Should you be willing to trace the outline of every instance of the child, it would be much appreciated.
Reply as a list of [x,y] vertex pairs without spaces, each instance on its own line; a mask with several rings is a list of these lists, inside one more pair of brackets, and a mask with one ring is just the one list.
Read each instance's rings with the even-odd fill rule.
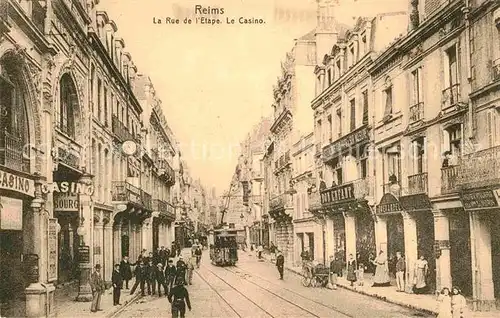
[[446,287],[441,290],[441,292],[438,296],[437,300],[439,301],[438,316],[436,317],[441,318],[451,318],[452,316],[452,309],[450,292],[449,288]]
[[358,283],[359,286],[363,286],[364,284],[364,264],[360,263],[357,271],[356,272],[356,279]]

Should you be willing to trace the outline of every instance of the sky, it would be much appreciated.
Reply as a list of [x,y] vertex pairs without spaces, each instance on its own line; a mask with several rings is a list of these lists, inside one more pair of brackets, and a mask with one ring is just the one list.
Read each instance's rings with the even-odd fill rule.
[[[107,11],[109,18],[115,22],[118,28],[117,34],[124,39],[126,48],[138,68],[138,72],[150,76],[158,96],[162,100],[165,117],[180,144],[182,153],[192,176],[208,188],[215,187],[219,195],[228,188],[239,154],[239,144],[263,116],[271,116],[272,88],[281,72],[280,63],[293,46],[294,40],[313,29],[316,23],[315,0],[101,0],[98,10]],[[214,8],[224,8],[224,13],[220,18],[225,22],[227,18],[235,18],[235,25],[183,24],[184,18],[195,13],[195,5]],[[293,17],[286,21],[274,14],[276,8],[307,12],[301,19]],[[343,0],[347,5],[340,17],[353,22],[352,13],[360,13],[351,7],[354,0]],[[262,18],[266,24],[238,24],[239,17]],[[167,17],[180,19],[180,24],[154,23],[153,19],[165,21]],[[383,0],[363,0],[372,3],[377,3],[380,9]],[[370,4],[363,9],[370,11]]]

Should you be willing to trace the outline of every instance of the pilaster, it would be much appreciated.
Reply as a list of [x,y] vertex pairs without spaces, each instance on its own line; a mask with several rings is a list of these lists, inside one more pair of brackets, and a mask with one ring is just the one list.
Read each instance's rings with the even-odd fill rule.
[[436,210],[432,212],[434,216],[435,246],[440,250],[436,256],[436,290],[440,290],[444,287],[451,288],[452,284],[451,267],[450,240],[449,242],[449,217],[440,210]]
[[118,263],[121,261],[122,257],[121,242],[122,230],[122,226],[121,222],[116,222],[116,220],[113,226],[113,257],[114,263]]
[[[113,270],[113,266],[115,263],[113,257],[113,248],[114,244],[113,239],[113,227],[111,222],[109,218],[105,218],[104,221],[104,245],[103,243],[104,250],[103,256],[105,260],[104,277],[105,281],[111,281],[112,272]],[[118,263],[120,262],[115,262]]]
[[417,239],[417,232],[416,221],[409,213],[403,212],[404,238],[405,250],[406,270],[406,293],[413,293],[412,289],[415,273],[415,263],[418,258]]
[[356,256],[356,224],[355,217],[353,213],[344,213],[345,222],[345,226],[346,248],[346,259],[348,259],[350,254],[352,254],[355,258]]
[[95,215],[94,218],[94,229],[93,233],[94,241],[94,265],[97,264],[103,265],[103,246],[104,248],[103,242],[103,238],[104,224],[103,219],[102,212],[100,212],[99,215]]
[[[87,247],[88,251],[86,255],[82,254],[78,256],[80,261],[79,266],[80,270],[79,289],[77,299],[77,301],[90,302],[92,298],[91,288],[89,284],[90,275],[92,267],[93,246],[92,233],[93,225],[91,196],[86,193],[81,193],[79,197],[80,208],[79,225],[77,232],[80,237],[80,250],[84,251],[82,248]],[[85,185],[92,185],[92,175],[86,174],[80,178],[79,182]]]
[[380,250],[383,250],[386,254],[386,256],[388,252],[387,247],[388,240],[387,237],[387,220],[385,217],[377,216],[376,215],[375,230],[376,250],[377,254],[375,255],[378,255]]
[[139,230],[141,235],[142,241],[141,247],[145,249],[149,252],[153,251],[152,232],[152,222],[153,218],[152,217],[145,220]]
[[335,256],[335,248],[334,241],[335,243],[334,236],[334,226],[333,221],[331,218],[327,218],[326,221],[325,227],[326,253],[325,252],[327,259],[331,256]]

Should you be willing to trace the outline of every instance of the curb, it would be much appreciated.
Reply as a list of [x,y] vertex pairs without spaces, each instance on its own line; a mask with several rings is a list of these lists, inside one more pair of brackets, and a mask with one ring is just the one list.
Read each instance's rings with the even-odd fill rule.
[[117,315],[127,307],[129,306],[137,300],[142,297],[140,293],[138,293],[128,300],[125,301],[121,306],[117,307],[116,306],[113,310],[106,314],[105,318],[111,318],[116,316]]
[[[432,315],[437,315],[438,313],[439,312],[423,308],[420,308],[407,303],[402,302],[395,300],[389,299],[385,296],[383,296],[376,294],[371,294],[367,292],[348,287],[340,284],[337,284],[338,287],[367,296],[381,300],[385,302],[408,308],[414,310],[420,311],[420,312]],[[304,276],[300,272],[296,271],[296,270],[285,267],[286,270],[300,276]],[[267,261],[272,263],[268,258]]]

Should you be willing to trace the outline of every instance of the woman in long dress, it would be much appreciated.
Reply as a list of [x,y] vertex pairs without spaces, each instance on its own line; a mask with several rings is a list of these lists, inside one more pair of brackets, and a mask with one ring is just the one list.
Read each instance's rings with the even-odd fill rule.
[[388,265],[388,260],[386,255],[382,249],[379,253],[378,257],[374,260],[373,259],[373,264],[376,266],[373,284],[372,287],[377,287],[390,286],[390,281]]
[[452,315],[453,318],[468,318],[470,317],[470,313],[467,305],[465,297],[462,294],[461,290],[457,287],[453,287],[452,290],[452,297],[451,301]]
[[427,290],[426,279],[428,271],[428,263],[424,256],[422,254],[419,259],[416,261],[415,266],[414,286],[414,290],[415,294],[424,294]]
[[353,286],[355,281],[356,281],[356,277],[357,263],[352,254],[350,254],[349,257],[347,264],[347,280],[350,281],[351,285],[352,286]]
[[452,318],[452,310],[451,297],[449,288],[446,287],[442,289],[440,294],[437,299],[439,303],[438,315],[437,318]]

